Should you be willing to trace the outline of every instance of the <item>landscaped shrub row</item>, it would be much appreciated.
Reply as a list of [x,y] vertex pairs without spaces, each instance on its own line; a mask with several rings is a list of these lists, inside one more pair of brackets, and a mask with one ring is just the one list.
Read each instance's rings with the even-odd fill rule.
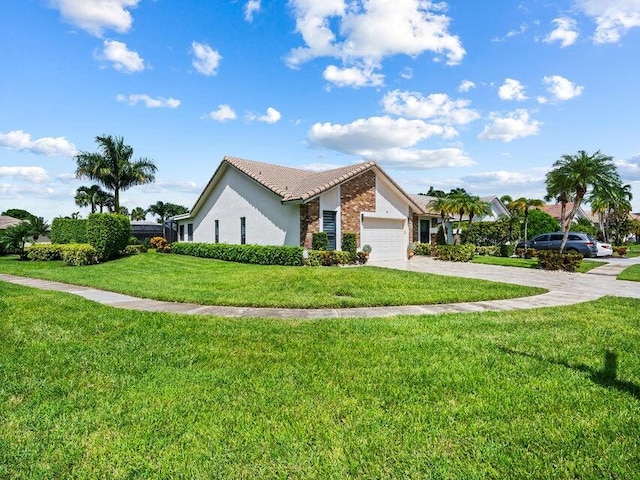
[[87,243],[87,219],[54,218],[51,225],[50,238],[53,244],[83,243]]
[[364,252],[358,252],[354,253],[347,251],[342,251],[312,250],[308,252],[308,257],[304,263],[309,266],[333,266],[342,265],[365,264],[368,259],[368,254]]
[[425,256],[431,255],[432,245],[429,243],[417,243],[415,244],[414,245],[414,254],[417,255],[427,255]]
[[87,220],[87,242],[95,248],[100,261],[111,259],[116,257],[125,249],[128,244],[131,231],[130,222],[128,217],[124,215],[114,214],[90,214]]
[[500,254],[500,247],[496,246],[477,246],[476,249],[476,254],[482,256],[499,256]]
[[303,265],[303,247],[285,246],[241,245],[197,243],[187,242],[178,242],[171,245],[171,253],[207,258],[212,258],[227,261],[267,265],[275,265],[298,266]]
[[459,245],[438,245],[435,249],[436,255],[439,259],[448,261],[465,262],[472,260],[475,254],[476,247],[472,244],[461,244]]
[[517,248],[516,250],[515,248],[515,253],[518,257],[523,258],[529,259],[534,258],[537,256],[537,250],[533,248],[529,248],[525,250],[524,248]]
[[89,265],[97,263],[97,253],[95,248],[88,244],[71,243],[69,244],[35,244],[28,248],[28,259],[36,261],[46,261],[63,260],[68,266],[76,266]]
[[574,252],[565,252],[561,253],[556,251],[548,250],[542,250],[537,252],[538,264],[539,268],[547,270],[562,270],[570,272],[575,272],[581,265],[583,257],[581,254]]

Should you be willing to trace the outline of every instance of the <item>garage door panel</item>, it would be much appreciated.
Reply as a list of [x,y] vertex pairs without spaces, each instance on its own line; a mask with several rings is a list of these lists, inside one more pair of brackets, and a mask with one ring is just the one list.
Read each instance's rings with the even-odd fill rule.
[[368,244],[373,248],[370,257],[371,260],[392,260],[405,258],[404,245],[404,221],[396,219],[374,218],[365,218],[363,221],[362,245]]

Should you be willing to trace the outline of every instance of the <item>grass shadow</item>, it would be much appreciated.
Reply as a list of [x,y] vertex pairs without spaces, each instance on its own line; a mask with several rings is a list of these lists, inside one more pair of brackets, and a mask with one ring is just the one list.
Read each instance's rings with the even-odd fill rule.
[[572,364],[568,362],[546,358],[540,355],[515,350],[498,345],[498,349],[510,355],[515,355],[534,359],[539,361],[562,366],[572,370],[582,372],[588,375],[591,381],[605,388],[612,388],[622,392],[627,393],[640,400],[640,386],[630,381],[617,379],[618,359],[618,355],[614,352],[609,350],[605,351],[603,368],[598,370],[583,364]]

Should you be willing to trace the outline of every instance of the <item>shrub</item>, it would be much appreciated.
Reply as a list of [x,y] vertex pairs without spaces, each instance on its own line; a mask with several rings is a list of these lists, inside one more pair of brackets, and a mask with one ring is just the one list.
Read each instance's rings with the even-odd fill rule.
[[352,232],[345,232],[342,236],[342,251],[352,253],[350,254],[355,255],[357,251],[357,242],[356,233]]
[[50,233],[50,239],[53,244],[84,243],[87,243],[87,219],[79,219],[55,218],[52,222]]
[[312,234],[312,250],[328,250],[328,234],[325,232],[317,232]]
[[512,219],[507,217],[501,217],[495,221],[473,222],[470,226],[466,226],[462,234],[464,242],[472,243],[478,246],[497,246],[505,243],[515,236],[517,238],[519,231],[519,224]]
[[440,224],[437,231],[436,238],[436,245],[446,245],[447,243],[443,224]]
[[515,243],[507,243],[509,244],[504,244],[500,245],[500,256],[503,257],[510,257],[514,255],[515,249]]
[[99,262],[117,257],[120,252],[124,250],[128,243],[131,230],[129,218],[125,215],[113,214],[90,214],[87,220],[87,242],[95,248]]
[[562,270],[570,272],[575,272],[582,262],[583,256],[576,252],[559,252],[551,250],[542,250],[537,252],[538,263],[538,267],[547,270]]
[[157,252],[164,253],[168,253],[171,251],[171,247],[168,243],[164,237],[154,237],[150,239],[150,243],[151,247],[155,248]]
[[524,258],[529,259],[534,258],[537,256],[538,252],[537,250],[533,248],[529,248],[525,250],[524,248],[516,248],[515,250],[515,254],[520,258]]
[[536,209],[529,210],[527,226],[527,237],[530,239],[542,234],[549,232],[554,232],[558,230],[559,226],[558,220],[542,210]]
[[[351,254],[350,252],[343,251],[311,250],[305,264],[311,266],[330,266],[354,264],[358,261],[358,255]],[[362,257],[367,257],[365,253]]]
[[623,246],[613,246],[612,248],[615,254],[616,254],[621,257],[625,256],[627,252],[627,247]]
[[28,248],[27,257],[29,260],[36,261],[50,261],[61,260],[61,253],[64,245],[60,244],[33,244]]
[[476,254],[482,256],[499,256],[500,254],[500,247],[496,246],[476,246]]
[[436,254],[439,259],[447,261],[466,262],[472,260],[475,254],[475,245],[471,244],[461,244],[459,245],[438,245],[435,249]]
[[98,263],[98,259],[97,250],[92,246],[88,244],[67,244],[62,246],[61,255],[62,260],[69,266],[84,266]]
[[414,251],[415,255],[431,255],[431,247],[432,247],[430,243],[416,243],[415,245],[415,249]]
[[[243,245],[223,244],[198,243],[190,242],[178,242],[171,245],[171,253],[207,258],[212,258],[227,261],[256,264],[271,265],[276,265],[299,266],[303,264],[303,247],[285,246]],[[349,252],[338,252],[347,254]]]
[[147,252],[147,247],[143,245],[127,245],[122,253],[122,254],[127,255],[132,255]]
[[356,260],[357,264],[362,265],[366,264],[368,260],[369,256],[369,254],[361,251],[356,253]]

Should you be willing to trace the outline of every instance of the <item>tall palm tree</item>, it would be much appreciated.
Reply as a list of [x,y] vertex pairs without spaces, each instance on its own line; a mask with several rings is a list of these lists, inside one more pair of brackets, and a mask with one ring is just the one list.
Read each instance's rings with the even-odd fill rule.
[[471,226],[473,219],[477,214],[480,217],[492,214],[490,203],[485,201],[481,200],[479,196],[471,195],[467,206],[468,210],[467,212],[469,217],[468,223],[470,227]]
[[76,189],[75,202],[78,207],[84,207],[91,206],[91,213],[96,213],[98,196],[102,191],[99,185],[93,185],[89,187],[81,186]]
[[435,200],[431,200],[428,204],[428,208],[435,212],[439,212],[440,217],[445,239],[448,241],[448,234],[446,224],[446,219],[449,215],[453,213],[449,199],[447,194],[443,192],[439,191],[437,192],[441,192],[436,196]]
[[548,202],[553,201],[561,205],[560,220],[560,226],[562,232],[568,231],[571,224],[567,222],[567,204],[573,200],[571,192],[572,186],[569,178],[562,175],[555,175],[551,176],[547,174],[547,178],[546,182],[547,186],[547,193],[543,199]]
[[448,196],[451,211],[455,212],[459,217],[455,238],[455,243],[460,244],[460,230],[463,216],[470,213],[474,205],[474,198],[463,189],[458,188],[451,191],[451,192]]
[[108,212],[113,212],[115,203],[113,195],[101,189],[96,195],[96,204],[99,208],[99,212],[103,213],[105,207]]
[[75,157],[77,163],[76,176],[80,178],[86,178],[97,182],[113,193],[114,199],[114,211],[118,212],[120,208],[120,192],[137,185],[152,183],[155,179],[156,166],[151,159],[143,158],[132,161],[133,151],[132,147],[124,144],[123,137],[105,136],[97,136],[95,140],[99,146],[99,152],[93,153],[83,151]]
[[598,214],[599,227],[605,241],[608,241],[607,226],[608,228],[608,218],[615,212],[619,212],[623,214],[628,214],[631,210],[631,201],[633,197],[631,191],[631,185],[628,184],[624,185],[621,183],[614,186],[608,186],[596,185],[589,196],[589,200],[593,211]]
[[566,226],[560,251],[564,251],[568,236],[569,230],[568,226],[572,223],[577,211],[589,190],[594,188],[606,190],[615,188],[621,181],[612,157],[605,155],[598,151],[591,155],[581,149],[576,155],[564,155],[554,163],[553,168],[546,176],[547,190],[547,196],[555,197],[559,191],[564,191],[573,201],[573,207],[566,219]]
[[512,207],[523,213],[525,230],[524,231],[524,236],[525,250],[526,252],[526,244],[528,240],[528,220],[529,212],[532,207],[541,207],[545,206],[545,202],[539,199],[529,199],[524,197],[520,197],[512,202]]
[[146,218],[147,211],[141,207],[136,207],[131,210],[130,216],[131,220],[136,221],[144,221]]

